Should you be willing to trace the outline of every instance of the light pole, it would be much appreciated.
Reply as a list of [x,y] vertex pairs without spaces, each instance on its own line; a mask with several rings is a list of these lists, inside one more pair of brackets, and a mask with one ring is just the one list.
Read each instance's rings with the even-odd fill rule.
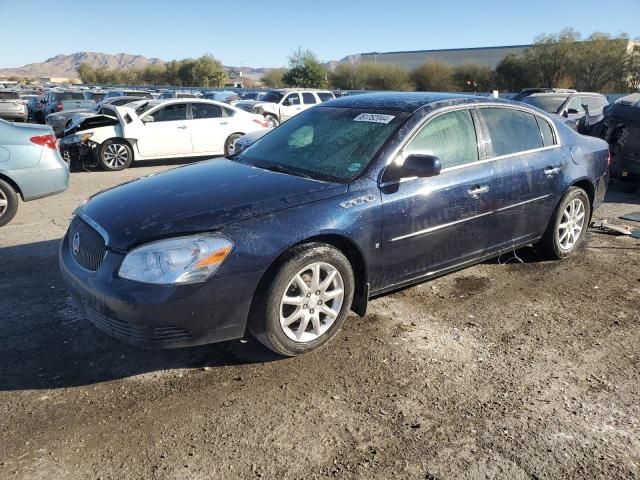
[[243,65],[247,62],[253,61],[250,59],[242,59],[240,63],[240,70],[239,74],[240,76],[241,88],[244,88],[243,75]]
[[383,53],[381,52],[372,52],[372,53],[374,57],[374,63],[377,63],[377,57]]

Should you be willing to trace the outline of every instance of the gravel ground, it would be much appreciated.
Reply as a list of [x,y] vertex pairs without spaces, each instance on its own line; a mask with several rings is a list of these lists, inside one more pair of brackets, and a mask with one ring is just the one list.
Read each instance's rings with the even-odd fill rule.
[[[493,261],[375,300],[365,318],[350,316],[338,337],[324,348],[300,358],[278,359],[251,339],[176,351],[145,351],[111,340],[82,319],[60,282],[55,251],[73,210],[87,195],[138,176],[166,169],[166,164],[140,167],[117,173],[73,173],[71,188],[64,194],[21,205],[16,220],[0,233],[0,478],[46,479],[125,478],[231,479],[396,478],[427,479],[498,478],[517,479],[596,478],[640,478],[640,240],[590,232],[586,247],[565,262],[548,262],[531,247],[517,252],[524,264],[511,257]],[[620,214],[640,210],[640,194],[611,191],[596,217],[616,221]]]

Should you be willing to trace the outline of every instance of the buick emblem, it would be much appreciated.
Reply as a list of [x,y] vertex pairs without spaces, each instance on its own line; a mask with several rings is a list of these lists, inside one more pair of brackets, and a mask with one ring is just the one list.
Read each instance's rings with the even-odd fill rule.
[[72,243],[72,251],[75,256],[77,256],[79,252],[80,246],[80,233],[76,232],[73,238]]

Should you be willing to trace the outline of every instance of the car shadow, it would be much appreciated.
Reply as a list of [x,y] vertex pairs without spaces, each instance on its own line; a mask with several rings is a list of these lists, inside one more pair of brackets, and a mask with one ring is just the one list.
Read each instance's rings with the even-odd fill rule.
[[50,389],[87,385],[167,369],[218,367],[233,365],[270,362],[280,359],[252,338],[198,347],[170,350],[146,350],[124,344],[105,335],[86,321],[70,297],[58,272],[57,253],[59,240],[32,243],[0,249],[0,344],[0,391]]

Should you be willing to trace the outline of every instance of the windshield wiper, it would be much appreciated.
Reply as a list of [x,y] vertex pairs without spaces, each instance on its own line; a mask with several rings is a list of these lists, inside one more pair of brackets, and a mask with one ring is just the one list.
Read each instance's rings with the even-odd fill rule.
[[311,179],[312,178],[310,175],[291,169],[280,164],[267,164],[269,165],[262,164],[258,164],[257,167],[276,172],[281,173],[293,175]]

